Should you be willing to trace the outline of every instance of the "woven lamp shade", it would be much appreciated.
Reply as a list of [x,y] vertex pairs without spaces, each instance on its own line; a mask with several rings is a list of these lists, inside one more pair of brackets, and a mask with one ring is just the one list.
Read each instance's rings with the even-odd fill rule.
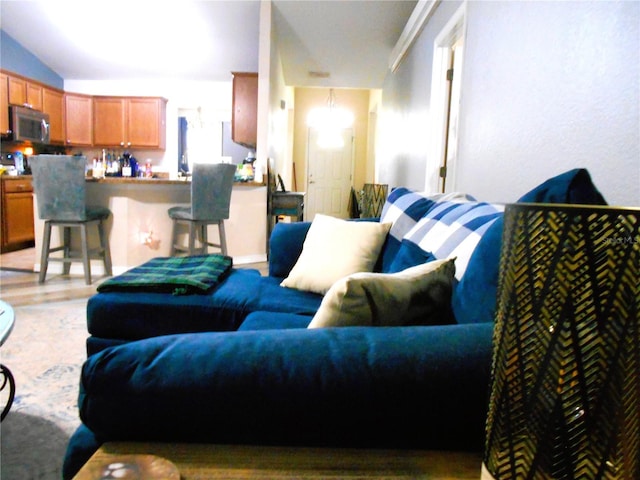
[[510,479],[640,479],[640,209],[621,209],[604,207],[558,205],[515,204],[506,207],[498,290],[490,400],[486,431],[483,478]]

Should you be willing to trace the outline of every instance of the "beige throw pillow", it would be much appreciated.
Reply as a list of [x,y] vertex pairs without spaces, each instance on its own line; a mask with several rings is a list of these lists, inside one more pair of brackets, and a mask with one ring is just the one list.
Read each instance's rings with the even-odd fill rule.
[[358,273],[341,279],[334,284],[324,297],[320,307],[307,328],[347,326],[391,326],[446,323],[450,320],[450,302],[455,269],[454,259],[437,260],[416,266],[394,274],[370,273]]
[[281,286],[323,294],[339,279],[357,272],[372,272],[391,225],[390,223],[382,224],[375,222],[354,222],[317,214],[312,222],[304,242],[302,252],[287,278],[282,281]]

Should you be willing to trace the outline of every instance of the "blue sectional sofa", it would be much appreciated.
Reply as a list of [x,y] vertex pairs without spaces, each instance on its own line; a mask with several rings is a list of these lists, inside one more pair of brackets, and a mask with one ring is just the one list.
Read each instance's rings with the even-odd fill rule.
[[[390,327],[374,315],[363,326],[308,328],[323,305],[324,294],[280,286],[300,260],[312,223],[277,224],[270,241],[269,275],[261,276],[258,271],[234,268],[218,287],[204,295],[175,296],[167,293],[102,292],[88,300],[88,358],[82,369],[79,400],[82,424],[70,440],[64,466],[64,478],[71,478],[101,443],[108,441],[143,441],[472,450],[482,450],[490,370],[493,327],[504,206],[482,203],[464,196],[430,196],[398,187],[389,196],[379,222],[392,224],[373,270],[390,276],[437,259],[456,257],[456,279],[439,287],[447,300],[423,319],[406,324],[394,317]],[[523,196],[519,201],[559,203],[605,203],[585,170],[577,169],[555,177]]]

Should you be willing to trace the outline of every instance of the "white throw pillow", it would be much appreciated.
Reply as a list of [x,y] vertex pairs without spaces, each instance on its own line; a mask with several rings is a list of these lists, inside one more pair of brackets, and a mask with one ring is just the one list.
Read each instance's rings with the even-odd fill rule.
[[348,221],[324,215],[317,214],[312,222],[304,242],[302,251],[296,263],[281,285],[287,287],[323,294],[339,279],[357,272],[372,272],[391,225],[388,223]]
[[449,323],[451,319],[451,295],[455,269],[454,259],[438,260],[415,266],[394,274],[372,273],[357,273],[339,280],[331,288],[324,297],[320,307],[307,328],[314,328],[348,326],[393,326],[423,324]]

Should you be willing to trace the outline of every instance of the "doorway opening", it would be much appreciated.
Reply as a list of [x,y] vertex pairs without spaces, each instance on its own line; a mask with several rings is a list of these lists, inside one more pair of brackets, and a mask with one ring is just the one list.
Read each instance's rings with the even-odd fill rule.
[[465,15],[465,7],[463,4],[456,12],[435,40],[431,90],[432,121],[431,144],[427,166],[425,185],[426,191],[448,192],[455,189],[455,178],[457,159],[459,109],[461,94],[461,78],[464,47]]

